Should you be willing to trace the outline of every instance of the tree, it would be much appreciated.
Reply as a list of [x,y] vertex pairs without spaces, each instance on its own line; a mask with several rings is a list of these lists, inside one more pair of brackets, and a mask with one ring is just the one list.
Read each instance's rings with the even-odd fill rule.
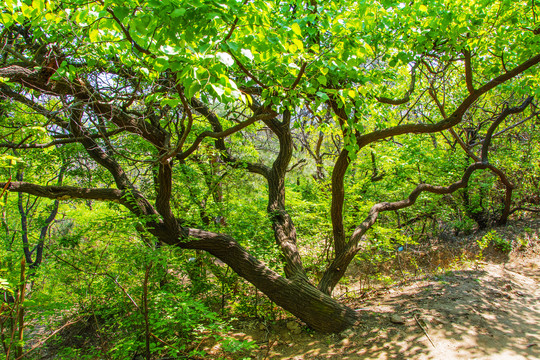
[[[338,332],[355,323],[357,313],[330,297],[380,213],[411,207],[422,193],[449,194],[467,185],[474,171],[486,169],[500,176],[510,198],[513,185],[503,171],[488,161],[492,136],[502,121],[518,113],[536,114],[533,99],[537,84],[537,65],[540,61],[535,2],[476,0],[465,5],[457,1],[424,1],[408,4],[391,1],[333,1],[327,4],[271,1],[85,1],[59,2],[36,0],[18,2],[6,1],[2,6],[0,95],[6,103],[2,117],[11,118],[19,111],[32,111],[41,132],[39,137],[22,133],[31,123],[19,123],[14,128],[4,127],[2,149],[41,153],[52,147],[61,147],[66,152],[82,152],[78,161],[68,165],[62,186],[18,181],[3,184],[8,190],[56,200],[80,199],[117,202],[133,214],[156,241],[186,249],[202,250],[216,256],[278,304],[320,332]],[[385,199],[372,205],[364,219],[352,226],[345,218],[346,176],[359,156],[368,156],[373,165],[372,178],[378,178],[376,159],[368,150],[371,145],[405,136],[421,139],[423,135],[448,133],[464,148],[470,159],[462,173],[437,186],[422,182],[405,188],[409,194],[403,199]],[[227,169],[252,173],[265,180],[268,194],[267,212],[283,264],[283,274],[271,269],[227,233],[226,220],[213,229],[203,202],[197,212],[206,214],[198,221],[187,218],[191,209],[178,195],[182,188],[197,182],[218,200],[218,187]],[[287,174],[304,161],[294,140],[310,152],[316,167],[315,178],[324,180],[322,145],[332,147],[331,190],[332,258],[316,287],[308,277],[300,255],[295,224],[286,204]],[[482,141],[479,155],[453,129],[466,119],[476,123],[481,118],[491,124],[477,136]],[[185,176],[185,168],[196,163],[209,169],[201,178]],[[492,117],[486,120],[471,110],[479,107]],[[509,215],[507,198],[502,221]]]

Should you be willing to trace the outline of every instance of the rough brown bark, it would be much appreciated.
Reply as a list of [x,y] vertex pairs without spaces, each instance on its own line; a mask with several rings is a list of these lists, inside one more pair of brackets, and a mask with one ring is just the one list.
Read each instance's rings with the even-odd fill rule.
[[[181,229],[173,230],[163,226],[158,229],[154,228],[149,229],[159,240],[165,243],[187,249],[194,249],[207,251],[226,263],[236,272],[254,285],[268,296],[274,302],[302,320],[316,331],[325,332],[340,332],[355,323],[357,313],[320,291],[308,282],[304,276],[293,276],[289,279],[283,277],[269,268],[250,254],[229,236],[195,229]],[[12,192],[22,192],[53,199],[70,199],[74,198],[115,201],[127,206],[127,202],[122,191],[114,189],[84,189],[67,186],[42,186],[33,184],[17,182],[10,182],[6,189]],[[177,233],[186,234],[186,237],[179,238]],[[0,187],[7,186],[3,182]]]
[[269,196],[267,210],[270,216],[272,223],[276,242],[280,248],[286,263],[285,268],[285,273],[288,278],[302,278],[307,282],[307,278],[297,246],[297,238],[296,229],[290,216],[285,208],[285,178],[288,165],[292,156],[293,148],[292,138],[290,130],[291,113],[286,109],[281,122],[274,119],[267,120],[266,123],[278,137],[280,149],[267,178],[269,191],[268,192]]
[[226,263],[238,274],[250,282],[269,297],[274,302],[302,320],[309,326],[317,331],[328,333],[340,332],[353,325],[357,318],[356,312],[320,291],[302,277],[284,278],[269,268],[263,263],[251,255],[229,236],[195,229],[189,229],[189,239],[177,244],[183,248],[198,249],[207,251]]

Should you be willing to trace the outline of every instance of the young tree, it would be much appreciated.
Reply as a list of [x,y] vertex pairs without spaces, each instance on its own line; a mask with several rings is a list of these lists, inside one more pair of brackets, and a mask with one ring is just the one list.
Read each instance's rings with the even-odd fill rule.
[[[0,97],[36,114],[35,121],[49,136],[45,142],[23,134],[24,127],[3,130],[2,148],[22,152],[60,146],[73,151],[86,150],[84,162],[69,165],[83,174],[105,169],[89,188],[79,178],[65,176],[63,186],[13,181],[7,185],[8,190],[57,200],[80,199],[118,202],[131,212],[158,241],[185,249],[203,250],[216,256],[275,302],[320,332],[339,332],[355,322],[357,314],[331,297],[332,291],[359,250],[363,238],[382,212],[410,207],[423,192],[448,194],[466,186],[474,170],[489,170],[503,178],[504,173],[488,160],[492,135],[503,119],[518,113],[532,112],[540,53],[534,1],[420,1],[408,4],[394,1],[334,1],[330,2],[232,1],[81,1],[61,2],[40,0],[16,2],[9,0],[2,5]],[[462,174],[450,184],[418,184],[405,199],[377,203],[352,229],[344,224],[345,176],[356,158],[371,144],[409,134],[432,134],[452,131],[480,100],[496,115],[483,137],[481,150]],[[175,189],[183,164],[204,162],[254,173],[266,182],[268,191],[267,211],[283,262],[284,275],[269,268],[228,234],[209,231],[208,223],[187,224],[184,215],[190,210],[178,202]],[[306,140],[307,132],[296,132],[298,114],[312,118],[312,122],[339,134],[340,141],[333,142],[339,153],[331,170],[331,218],[333,233],[333,257],[317,287],[308,279],[298,247],[296,229],[286,203],[287,173],[294,167],[295,137],[314,147],[317,179],[325,177],[319,140]],[[509,99],[509,104],[497,110],[497,98]],[[189,180],[212,184],[204,177]],[[1,115],[9,118],[17,113],[8,111]]]

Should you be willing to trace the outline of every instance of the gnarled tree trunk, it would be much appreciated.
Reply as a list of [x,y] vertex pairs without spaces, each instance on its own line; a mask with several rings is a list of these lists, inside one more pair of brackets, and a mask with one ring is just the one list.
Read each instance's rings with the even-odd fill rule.
[[189,240],[176,243],[179,247],[206,250],[227,264],[239,275],[251,283],[270,298],[274,302],[303,321],[314,330],[326,333],[334,333],[342,331],[354,324],[357,319],[356,312],[320,291],[303,277],[299,276],[294,276],[288,279],[275,272],[251,255],[229,236],[195,229],[189,229]]

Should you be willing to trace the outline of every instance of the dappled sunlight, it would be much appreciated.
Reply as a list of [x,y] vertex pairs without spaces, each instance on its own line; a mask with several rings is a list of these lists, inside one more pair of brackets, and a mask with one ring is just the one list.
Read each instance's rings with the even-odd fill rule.
[[[448,271],[442,275],[432,276],[394,288],[361,304],[351,300],[348,305],[359,309],[360,319],[354,327],[338,335],[323,335],[311,332],[305,326],[302,332],[296,334],[290,330],[292,319],[279,321],[272,325],[263,326],[256,321],[245,326],[241,333],[236,332],[234,336],[243,339],[251,339],[257,342],[259,349],[251,355],[258,359],[468,359],[531,359],[540,357],[540,309],[538,305],[539,292],[538,285],[534,279],[509,271],[501,265],[485,264],[481,268],[468,270]],[[396,321],[395,316],[402,321]]]
[[33,359],[394,359],[539,358],[538,260],[540,252],[540,131],[540,61],[538,5],[527,1],[413,1],[409,2],[375,1],[115,1],[4,0],[0,5],[0,204],[2,212],[0,242],[0,351],[6,360]]

